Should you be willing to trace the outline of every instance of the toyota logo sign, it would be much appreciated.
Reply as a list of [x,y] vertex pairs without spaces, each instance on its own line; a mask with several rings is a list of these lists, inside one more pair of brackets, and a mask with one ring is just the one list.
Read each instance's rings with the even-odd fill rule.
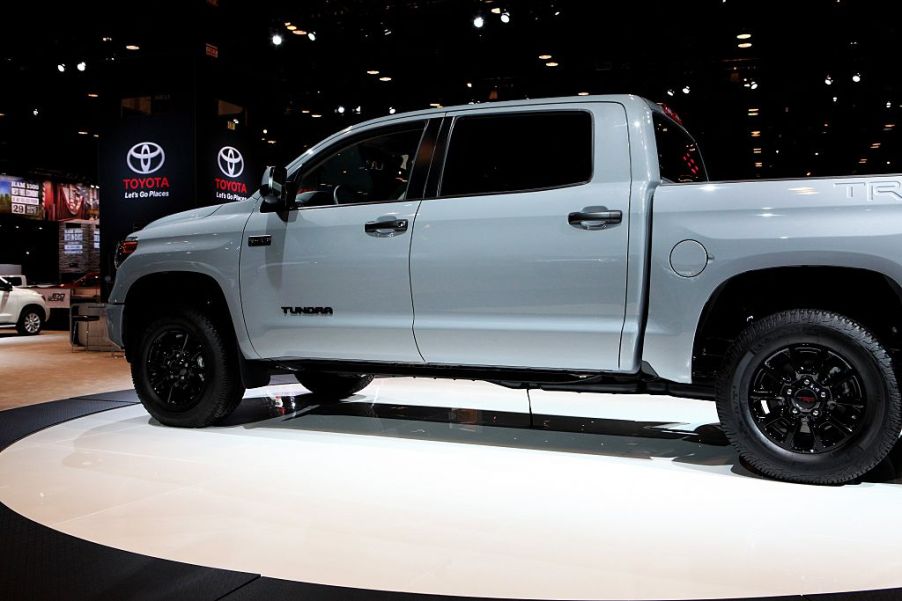
[[165,161],[165,154],[162,147],[156,143],[147,141],[136,144],[130,148],[127,154],[127,163],[130,169],[137,174],[145,175],[153,173],[160,169],[163,165]]
[[244,160],[242,155],[239,150],[231,146],[225,146],[220,149],[218,155],[218,165],[222,173],[226,176],[232,178],[240,177],[244,169]]

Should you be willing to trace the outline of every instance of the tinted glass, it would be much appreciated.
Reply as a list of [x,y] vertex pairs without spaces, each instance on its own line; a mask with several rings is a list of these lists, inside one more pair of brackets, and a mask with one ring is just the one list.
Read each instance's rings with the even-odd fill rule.
[[441,196],[449,196],[519,191],[556,187],[587,182],[592,176],[592,118],[585,110],[564,112],[541,112],[465,117],[458,118],[453,127],[441,185]]
[[360,140],[342,148],[302,175],[299,181],[297,196],[299,202],[304,206],[380,202],[405,199],[410,176],[423,129],[423,124],[416,124],[409,129],[398,130]]
[[667,182],[690,182],[707,181],[707,175],[696,143],[686,132],[683,128],[660,114],[654,113],[653,117],[655,129],[656,142],[661,176]]

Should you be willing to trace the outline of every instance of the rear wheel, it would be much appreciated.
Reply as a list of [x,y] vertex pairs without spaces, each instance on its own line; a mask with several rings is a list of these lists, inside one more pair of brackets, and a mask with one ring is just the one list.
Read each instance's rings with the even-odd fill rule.
[[374,379],[374,375],[307,371],[302,373],[295,374],[296,379],[307,389],[322,400],[327,401],[337,401],[353,395],[369,385]]
[[229,337],[224,334],[223,328],[198,311],[191,309],[181,309],[156,319],[144,330],[136,356],[131,364],[132,377],[139,397],[147,411],[162,424],[181,427],[203,427],[213,424],[231,413],[241,401],[244,389],[238,376],[237,352],[233,345],[227,344]]
[[793,310],[775,314],[750,325],[734,343],[726,357],[716,387],[717,408],[724,431],[745,461],[764,474],[778,479],[803,483],[836,484],[848,482],[863,475],[884,459],[898,439],[902,423],[899,391],[891,359],[885,348],[862,326],[845,317],[831,312],[811,310]]
[[44,323],[43,312],[38,307],[28,306],[23,309],[17,324],[17,331],[22,335],[36,335],[40,333]]

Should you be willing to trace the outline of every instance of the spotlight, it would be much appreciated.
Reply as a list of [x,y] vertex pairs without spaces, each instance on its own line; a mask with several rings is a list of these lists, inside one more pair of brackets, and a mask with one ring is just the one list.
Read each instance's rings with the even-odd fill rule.
[[505,12],[501,14],[500,18],[501,22],[506,24],[510,22],[510,16],[508,12]]
[[125,49],[131,51],[136,51],[140,49],[140,46],[136,44],[129,44],[125,46]]
[[394,114],[396,113],[396,109],[393,107],[389,107],[388,112],[390,114]]
[[547,54],[542,54],[538,56],[539,60],[543,60],[544,61],[549,60],[553,57],[551,56],[553,55],[545,53]]
[[690,87],[691,86],[687,85],[682,88],[682,93],[687,95],[690,94]]
[[392,77],[388,76],[383,76],[378,79],[383,82],[387,82],[392,81]]
[[297,26],[296,26],[292,24],[288,24],[290,25],[286,25],[286,29],[290,31],[294,31],[297,30]]
[[365,72],[369,75],[377,75],[381,72],[378,70],[374,69],[370,69]]
[[739,49],[746,49],[752,47],[752,43],[750,42],[742,42],[737,45]]
[[589,94],[589,92],[584,91],[582,92],[578,92],[577,96],[588,96]]
[[86,70],[86,62],[84,61],[80,61],[76,66],[78,71],[83,72]]
[[555,67],[559,66],[559,63],[555,61],[548,61],[550,62],[546,62],[545,65],[547,67]]
[[859,73],[855,73],[852,77],[852,81],[855,83],[859,83],[861,80],[861,76]]
[[667,95],[671,97],[673,97],[675,93],[673,89],[668,89],[666,92]]
[[750,87],[751,90],[755,90],[759,87],[758,86],[757,82],[753,82],[755,81],[751,82]]
[[279,34],[277,33],[272,35],[271,41],[274,46],[278,46],[282,44],[283,42],[283,37]]
[[485,23],[484,18],[481,16],[476,16],[473,20],[473,26],[478,29],[483,27]]
[[323,115],[318,113],[314,113],[310,115],[312,116],[310,117],[315,118],[321,118],[322,116]]
[[737,39],[742,40],[750,39],[752,37],[750,33],[741,33],[736,36]]
[[262,131],[262,132],[265,136],[268,132],[268,129],[264,128]]
[[833,84],[833,80],[831,76],[829,75],[828,74],[825,78],[824,83],[829,86]]
[[312,42],[316,41],[316,33],[312,31],[311,31],[307,33],[307,35],[308,39]]
[[[468,88],[472,88],[473,86],[472,82],[466,82],[466,87]],[[889,102],[888,104],[888,109],[889,107]]]
[[353,112],[358,115],[362,113],[362,107],[360,104],[352,109]]
[[33,116],[35,116],[35,117],[39,116],[39,110],[38,108],[34,108],[32,112]]
[[339,105],[336,110],[337,113],[342,114],[345,112],[345,107],[341,105]]
[[58,71],[62,73],[65,72],[66,68],[66,65],[62,63],[61,63],[57,65],[57,67]]

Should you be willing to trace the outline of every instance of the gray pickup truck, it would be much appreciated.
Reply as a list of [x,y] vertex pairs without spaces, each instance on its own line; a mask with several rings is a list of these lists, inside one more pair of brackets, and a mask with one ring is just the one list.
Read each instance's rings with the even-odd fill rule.
[[163,218],[128,238],[119,248],[117,277],[110,297],[111,337],[126,349],[138,394],[149,412],[163,424],[199,428],[216,422],[235,409],[245,388],[265,384],[271,372],[290,372],[323,401],[349,397],[381,373],[481,379],[512,386],[713,396],[726,434],[748,464],[770,477],[806,483],[844,483],[864,475],[887,455],[902,431],[902,409],[894,364],[902,317],[902,178],[883,176],[766,181],[710,181],[695,141],[670,113],[640,97],[619,95],[480,104],[393,115],[349,127],[309,149],[287,167],[267,168],[260,191],[247,201],[197,209]]

